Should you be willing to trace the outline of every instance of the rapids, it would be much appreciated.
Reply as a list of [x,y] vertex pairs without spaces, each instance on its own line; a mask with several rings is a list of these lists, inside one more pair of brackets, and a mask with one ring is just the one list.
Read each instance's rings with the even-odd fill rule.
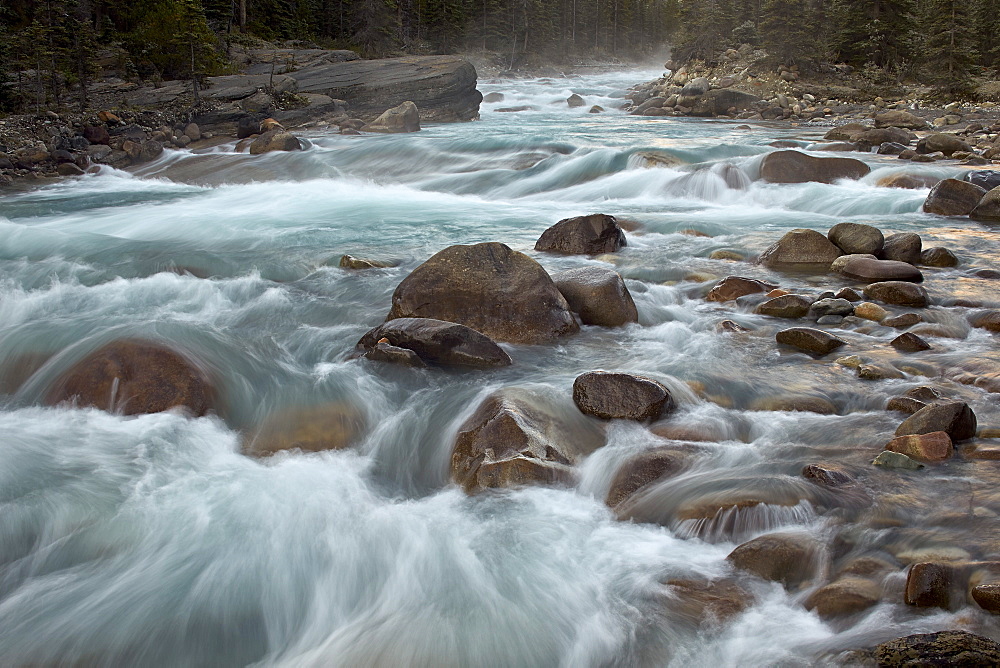
[[[874,172],[854,183],[774,185],[753,181],[757,163],[775,139],[815,143],[824,129],[710,120],[631,117],[619,111],[627,86],[659,74],[632,70],[574,78],[483,82],[481,92],[504,92],[505,101],[483,105],[481,122],[427,126],[418,134],[354,137],[313,130],[303,153],[234,154],[231,144],[197,152],[174,151],[130,174],[112,169],[1,197],[0,212],[0,664],[6,666],[794,666],[836,661],[839,653],[903,635],[959,626],[1000,638],[1000,625],[979,610],[915,610],[902,605],[900,571],[886,579],[884,602],[846,621],[825,622],[802,605],[808,594],[734,573],[724,558],[739,542],[779,528],[808,532],[859,556],[954,545],[981,559],[1000,553],[995,462],[956,462],[927,473],[873,472],[864,498],[835,495],[799,477],[803,464],[842,457],[863,472],[900,420],[882,406],[929,374],[975,356],[995,359],[995,339],[939,307],[927,309],[927,319],[954,333],[914,359],[904,379],[865,383],[838,367],[774,348],[775,320],[701,299],[716,279],[736,272],[815,292],[838,283],[828,277],[782,277],[750,265],[708,259],[714,249],[756,254],[788,229],[853,221],[922,234],[925,246],[947,245],[964,260],[959,269],[937,270],[930,294],[939,300],[962,297],[1000,306],[996,290],[971,269],[999,269],[992,232],[967,220],[955,223],[918,212],[928,191],[875,187],[882,176],[903,171],[953,176],[958,169],[865,155]],[[360,336],[385,318],[394,287],[419,263],[449,244],[501,241],[538,259],[549,271],[609,262],[627,279],[641,322],[621,329],[587,328],[556,346],[504,345],[515,365],[488,373],[415,370],[347,358]],[[680,407],[670,423],[715,431],[690,468],[647,493],[631,522],[618,521],[603,502],[617,467],[631,455],[665,441],[640,425],[610,424],[606,444],[584,460],[577,488],[527,489],[468,497],[449,481],[450,452],[458,427],[487,393],[509,385],[542,391],[568,414],[574,377],[595,369],[635,371],[661,379],[672,388]],[[131,417],[42,405],[46,389],[69,365],[110,340],[132,336],[169,342],[203,363],[220,386],[218,414],[196,420],[172,413]],[[350,450],[252,459],[239,453],[243,437],[272,412],[346,401],[365,413],[362,442]],[[638,224],[623,252],[596,259],[535,254],[537,235],[560,218],[604,212]],[[748,610],[701,629],[679,615],[667,580],[734,578],[755,598]],[[756,400],[790,393],[829,401],[837,414],[754,410]],[[792,500],[698,517],[698,502],[742,493]],[[954,384],[953,393],[974,407],[982,424],[997,424],[997,403],[978,388]],[[877,327],[870,338],[844,331],[843,337],[876,358],[896,332]],[[343,253],[391,261],[393,267],[352,273],[336,266]],[[727,337],[714,328],[725,317],[758,329],[759,336]],[[575,91],[588,105],[571,110],[564,99]]]

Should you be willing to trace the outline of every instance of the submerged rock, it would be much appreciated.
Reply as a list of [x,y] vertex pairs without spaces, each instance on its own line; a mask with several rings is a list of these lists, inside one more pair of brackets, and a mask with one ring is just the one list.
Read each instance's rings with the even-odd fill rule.
[[535,260],[500,243],[489,242],[472,245],[455,245],[442,250],[418,267],[397,286],[392,298],[392,307],[386,319],[407,318],[430,318],[463,324],[495,340],[519,343],[544,343],[580,331],[565,299],[542,267]]
[[933,247],[922,251],[920,257],[920,264],[932,267],[945,268],[956,267],[959,263],[959,258],[950,250],[943,247]]
[[566,299],[571,310],[579,315],[583,324],[610,327],[615,327],[638,321],[638,313],[633,299],[621,276],[615,271],[599,267],[584,267],[560,272],[551,276],[555,285]]
[[873,460],[872,464],[879,467],[910,470],[924,469],[924,465],[903,454],[890,451],[883,451]]
[[628,373],[590,372],[580,376],[575,380],[573,388],[573,400],[582,412],[605,420],[620,419],[643,421],[658,419],[673,408],[673,401],[670,393],[666,386],[656,380]]
[[678,448],[659,448],[641,453],[625,462],[617,471],[610,487],[606,500],[607,505],[614,509],[633,497],[637,492],[653,483],[678,473],[686,466],[690,453]]
[[357,344],[357,352],[365,354],[371,352],[384,338],[392,346],[409,350],[416,354],[422,361],[444,366],[479,368],[496,368],[510,365],[512,361],[508,354],[491,339],[478,331],[460,324],[428,318],[399,318],[387,322],[367,332]]
[[852,158],[828,157],[816,157],[794,150],[781,150],[766,154],[760,165],[760,175],[763,180],[773,183],[796,183],[811,182],[830,183],[842,179],[860,179],[872,170],[863,162]]
[[250,456],[263,457],[272,455],[278,452],[296,449],[307,452],[344,449],[356,443],[365,429],[366,421],[364,414],[354,405],[346,402],[336,402],[318,406],[291,409],[274,413],[265,418],[244,443],[244,452]]
[[602,214],[593,214],[562,220],[544,231],[535,244],[535,250],[566,254],[596,255],[615,252],[627,245],[625,234],[613,216]]
[[820,546],[814,539],[804,534],[786,533],[774,533],[759,537],[737,546],[726,558],[734,566],[764,579],[779,582],[788,587],[794,587],[809,579],[815,570],[815,560],[820,552]]
[[393,265],[381,261],[370,259],[357,257],[345,254],[339,259],[339,267],[347,269],[356,270],[379,268],[387,268]]
[[815,610],[822,618],[828,618],[853,614],[864,611],[877,604],[881,597],[881,588],[876,584],[866,579],[858,577],[845,577],[822,587],[809,596],[805,603],[805,607],[810,610]]
[[177,408],[185,409],[195,416],[204,416],[214,406],[214,390],[204,370],[192,360],[162,344],[140,340],[121,340],[105,345],[76,363],[53,384],[46,397],[47,404],[55,404],[70,401],[81,407],[92,407],[125,415],[155,413]]

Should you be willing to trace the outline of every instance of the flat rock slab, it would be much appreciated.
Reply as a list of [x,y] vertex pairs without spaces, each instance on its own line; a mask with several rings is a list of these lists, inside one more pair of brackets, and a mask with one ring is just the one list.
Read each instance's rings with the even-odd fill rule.
[[350,112],[370,120],[388,109],[409,101],[415,102],[423,121],[468,121],[477,118],[482,96],[476,88],[477,76],[474,66],[466,60],[451,56],[409,56],[399,58],[323,63],[303,68],[286,75],[294,79],[299,93],[318,93],[348,101]]
[[924,278],[919,269],[906,262],[891,260],[880,260],[871,255],[847,255],[836,259],[831,265],[831,270],[846,277],[863,282],[904,281],[917,283],[922,282]]

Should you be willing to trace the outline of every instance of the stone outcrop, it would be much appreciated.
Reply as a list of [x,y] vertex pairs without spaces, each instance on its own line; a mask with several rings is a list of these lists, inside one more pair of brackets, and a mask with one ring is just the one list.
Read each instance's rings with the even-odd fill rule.
[[615,327],[638,321],[638,313],[633,299],[621,276],[615,271],[599,267],[583,267],[565,271],[552,275],[555,285],[566,299],[571,310],[579,315],[583,324],[610,327]]
[[386,338],[387,343],[395,347],[413,351],[423,362],[444,366],[478,368],[496,368],[512,364],[510,356],[490,338],[475,330],[460,324],[427,318],[399,318],[387,322],[367,332],[358,343],[356,349],[359,354],[366,355]]
[[842,179],[860,179],[872,170],[863,162],[852,158],[826,157],[816,157],[794,150],[780,150],[765,155],[760,164],[760,175],[763,180],[772,183],[794,183],[813,182],[830,183]]
[[387,109],[411,100],[419,110],[422,121],[467,121],[477,118],[482,95],[476,90],[477,78],[475,69],[468,61],[452,56],[407,56],[402,58],[325,63],[302,68],[285,74],[295,81],[297,93],[316,93],[347,101],[351,112],[365,118],[373,118]]
[[105,345],[78,362],[57,380],[47,394],[47,403],[54,404],[72,401],[79,407],[93,407],[125,415],[154,413],[180,408],[196,416],[205,415],[214,405],[214,391],[204,370],[186,356],[159,343],[137,340],[121,340]]
[[398,285],[393,294],[392,305],[387,320],[399,318],[430,318],[463,324],[495,340],[517,343],[539,343],[548,342],[579,331],[579,327],[565,299],[544,269],[535,260],[500,243],[489,242],[472,245],[455,245],[442,250],[417,268]]

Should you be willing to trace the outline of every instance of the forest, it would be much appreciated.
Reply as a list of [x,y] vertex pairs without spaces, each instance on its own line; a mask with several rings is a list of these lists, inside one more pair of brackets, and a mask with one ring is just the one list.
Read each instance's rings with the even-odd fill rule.
[[632,59],[671,52],[678,63],[694,58],[711,61],[724,51],[745,44],[765,49],[774,60],[808,70],[823,63],[843,62],[885,78],[912,79],[951,86],[972,76],[993,76],[1000,60],[1000,13],[992,0],[7,0],[0,5],[0,106],[14,109],[26,75],[42,80],[49,99],[58,103],[74,89],[83,105],[87,83],[100,72],[100,54],[115,53],[121,70],[137,78],[156,80],[220,74],[230,70],[227,54],[231,45],[294,40],[324,47],[355,49],[367,58],[406,53],[451,53],[472,49],[494,52],[503,65],[513,68],[526,61],[559,64],[576,57]]

